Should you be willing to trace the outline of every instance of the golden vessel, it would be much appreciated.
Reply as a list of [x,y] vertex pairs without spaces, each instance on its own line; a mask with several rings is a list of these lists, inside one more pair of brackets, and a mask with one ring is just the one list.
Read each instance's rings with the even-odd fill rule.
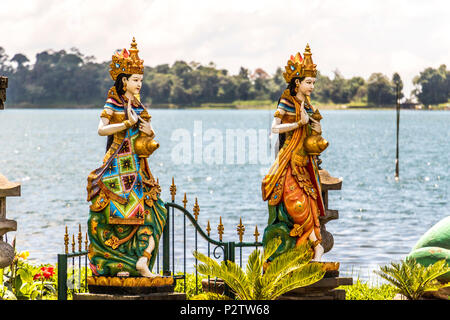
[[134,143],[134,147],[136,154],[140,157],[144,157],[146,158],[150,156],[155,150],[159,148],[159,143],[155,141],[152,137],[148,135],[143,132],[140,132],[140,136],[136,139]]
[[[327,148],[329,144],[327,140],[326,140],[321,136],[321,132],[316,132],[318,131],[311,130],[311,134],[307,137],[306,138],[304,142],[304,148],[308,155],[319,155]],[[317,108],[316,110],[311,116],[312,119],[318,122],[322,119],[322,117],[319,112]]]

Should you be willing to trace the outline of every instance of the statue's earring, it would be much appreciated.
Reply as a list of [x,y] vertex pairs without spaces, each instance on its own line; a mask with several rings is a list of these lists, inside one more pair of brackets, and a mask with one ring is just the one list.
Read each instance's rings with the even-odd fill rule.
[[297,78],[295,81],[296,85],[295,91],[298,92],[300,84],[300,82]]
[[123,91],[126,92],[127,88],[127,83],[125,82],[123,82]]

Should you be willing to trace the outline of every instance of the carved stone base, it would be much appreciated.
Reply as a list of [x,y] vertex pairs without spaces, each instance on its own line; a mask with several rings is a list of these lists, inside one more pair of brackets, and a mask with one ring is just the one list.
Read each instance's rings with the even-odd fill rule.
[[88,288],[90,293],[101,294],[124,295],[143,295],[157,293],[169,293],[174,291],[175,284],[172,277],[157,277],[153,278],[141,277],[114,277],[94,276],[92,277],[88,277]]

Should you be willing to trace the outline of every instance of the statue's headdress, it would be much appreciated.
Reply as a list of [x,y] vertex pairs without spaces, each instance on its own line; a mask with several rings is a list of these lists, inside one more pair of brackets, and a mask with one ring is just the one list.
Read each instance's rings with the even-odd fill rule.
[[131,47],[128,52],[125,48],[121,51],[116,51],[112,57],[112,61],[110,65],[110,72],[111,78],[115,81],[118,75],[122,73],[129,74],[144,74],[144,68],[143,64],[144,60],[140,59],[138,55],[139,50],[137,48],[137,44],[133,36]]
[[295,57],[291,55],[290,59],[289,59],[285,68],[286,71],[283,74],[284,79],[289,84],[292,78],[299,77],[316,77],[317,73],[316,64],[313,64],[311,51],[308,43],[304,52],[304,58],[302,58],[299,52],[295,55]]

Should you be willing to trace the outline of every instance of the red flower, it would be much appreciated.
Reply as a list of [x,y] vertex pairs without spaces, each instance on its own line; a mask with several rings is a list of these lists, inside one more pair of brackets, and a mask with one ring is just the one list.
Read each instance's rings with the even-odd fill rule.
[[33,279],[35,280],[38,279],[43,279],[43,278],[47,279],[51,278],[55,274],[54,267],[50,267],[52,266],[48,267],[41,267],[40,269],[42,272],[35,275]]

